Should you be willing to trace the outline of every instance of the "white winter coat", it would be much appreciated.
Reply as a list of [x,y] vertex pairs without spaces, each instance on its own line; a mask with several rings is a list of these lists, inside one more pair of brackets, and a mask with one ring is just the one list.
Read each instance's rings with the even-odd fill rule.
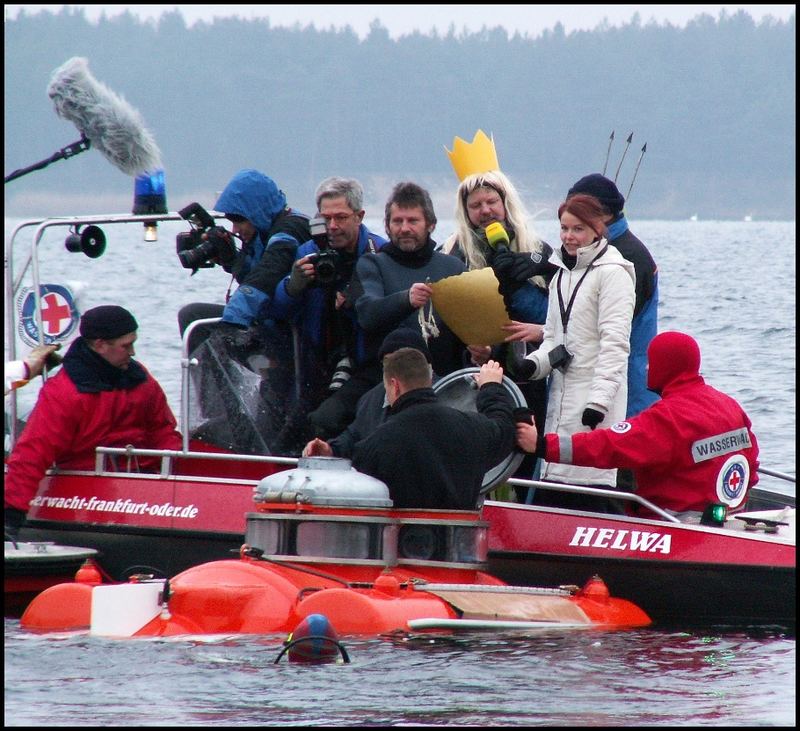
[[[542,345],[526,357],[536,362],[535,380],[551,375],[545,430],[562,436],[590,430],[580,422],[584,411],[588,406],[606,415],[598,428],[607,427],[626,418],[627,368],[630,345],[629,337],[635,300],[635,274],[633,264],[622,257],[617,249],[602,240],[577,250],[577,264],[571,271],[564,265],[559,248],[549,259],[563,270],[553,276],[549,290],[548,310]],[[601,469],[543,462],[541,478],[550,481],[611,486],[616,484],[616,469]],[[551,368],[548,353],[559,344],[564,344],[574,357],[565,374]],[[560,288],[564,309],[578,287],[564,333],[558,293]]]

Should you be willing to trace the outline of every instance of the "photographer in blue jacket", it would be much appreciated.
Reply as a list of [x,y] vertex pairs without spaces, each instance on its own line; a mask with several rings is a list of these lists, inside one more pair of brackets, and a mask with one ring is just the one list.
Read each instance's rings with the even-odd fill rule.
[[311,224],[312,240],[303,243],[297,250],[290,274],[284,277],[277,287],[270,313],[276,320],[287,320],[294,326],[299,343],[298,348],[302,386],[312,436],[328,439],[342,432],[354,419],[359,398],[381,380],[380,364],[365,361],[364,333],[359,326],[350,292],[350,287],[356,263],[363,254],[378,252],[387,241],[364,226],[363,189],[358,180],[339,177],[328,177],[320,183],[315,193],[318,215]]

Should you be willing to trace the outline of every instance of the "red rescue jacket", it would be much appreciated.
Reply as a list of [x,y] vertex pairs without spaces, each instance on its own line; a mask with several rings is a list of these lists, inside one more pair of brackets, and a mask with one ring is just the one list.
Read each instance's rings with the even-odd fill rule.
[[545,435],[547,461],[605,468],[628,468],[634,472],[637,493],[661,508],[677,512],[702,511],[711,503],[725,503],[733,513],[744,506],[749,489],[758,482],[758,444],[748,416],[734,399],[706,384],[699,372],[700,356],[694,339],[681,333],[667,332],[654,337],[649,349],[648,386],[661,392],[661,399],[638,415],[607,428],[560,437],[554,433]]
[[[140,448],[180,450],[183,446],[176,422],[161,386],[146,370],[147,380],[133,388],[101,391],[96,393],[80,393],[63,368],[42,387],[36,404],[25,427],[8,460],[5,481],[5,503],[26,512],[47,469],[54,464],[63,469],[94,469],[96,446],[121,447],[129,445]],[[140,461],[139,468],[148,469],[155,465]]]

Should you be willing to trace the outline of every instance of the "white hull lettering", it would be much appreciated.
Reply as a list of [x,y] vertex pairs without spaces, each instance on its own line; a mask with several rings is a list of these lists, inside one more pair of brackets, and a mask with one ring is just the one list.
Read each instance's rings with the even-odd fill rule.
[[667,555],[671,550],[671,535],[666,534],[606,528],[587,527],[577,526],[569,545],[573,546],[599,548],[607,548],[613,550],[632,550],[642,552],[660,552]]
[[187,518],[192,519],[197,517],[199,509],[192,504],[185,506],[178,506],[167,503],[159,505],[152,505],[146,502],[142,503],[135,503],[129,499],[112,501],[103,501],[94,496],[88,499],[75,496],[69,498],[44,496],[37,496],[31,500],[31,505],[68,510],[85,510],[99,512],[157,516],[162,517]]

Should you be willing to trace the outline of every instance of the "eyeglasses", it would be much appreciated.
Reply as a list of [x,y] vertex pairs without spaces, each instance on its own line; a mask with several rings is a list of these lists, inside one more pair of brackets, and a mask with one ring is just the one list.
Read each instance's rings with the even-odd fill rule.
[[235,223],[242,223],[247,221],[246,217],[236,214],[227,214],[226,217],[230,222]]
[[350,219],[355,213],[344,214],[346,213],[339,213],[337,214],[319,214],[319,217],[323,218],[327,224],[334,222],[339,225],[344,223]]

